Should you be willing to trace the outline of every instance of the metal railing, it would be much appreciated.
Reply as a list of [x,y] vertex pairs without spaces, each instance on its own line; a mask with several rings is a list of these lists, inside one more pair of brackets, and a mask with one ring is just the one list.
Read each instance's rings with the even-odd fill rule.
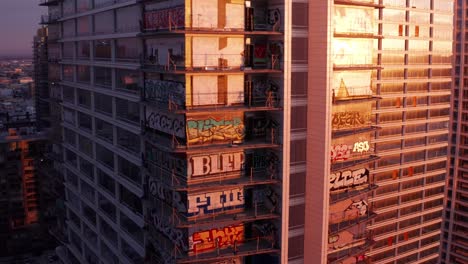
[[[151,54],[146,56],[142,63],[148,65],[149,69],[154,68],[157,70],[168,71],[215,71],[244,70],[248,65],[244,65],[246,58],[243,51],[240,51],[239,54],[212,54],[208,53],[202,54],[191,54],[190,61],[187,65],[186,56],[182,54],[180,55],[175,55],[168,51],[166,58],[166,61],[161,61],[158,55]],[[281,70],[281,63],[279,54],[270,54],[265,56],[264,61],[260,64],[248,66],[253,69],[260,69]]]

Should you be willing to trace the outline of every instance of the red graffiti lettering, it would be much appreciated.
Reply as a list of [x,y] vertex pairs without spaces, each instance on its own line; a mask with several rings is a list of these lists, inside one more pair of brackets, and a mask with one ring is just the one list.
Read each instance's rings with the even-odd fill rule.
[[196,232],[191,236],[189,244],[191,245],[190,250],[193,254],[204,252],[211,251],[217,248],[221,248],[220,249],[234,246],[234,244],[241,244],[244,240],[244,225],[238,225],[236,226],[230,226],[219,229],[213,229],[204,231]]

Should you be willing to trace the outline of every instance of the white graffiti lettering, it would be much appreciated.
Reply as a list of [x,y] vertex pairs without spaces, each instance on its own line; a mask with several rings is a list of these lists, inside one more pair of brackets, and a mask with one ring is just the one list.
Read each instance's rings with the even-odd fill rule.
[[193,195],[188,196],[188,216],[202,215],[218,211],[226,210],[230,210],[238,208],[243,208],[244,204],[244,190],[241,188],[234,189],[223,191]]
[[365,168],[361,168],[363,169],[354,170],[354,171],[349,170],[341,172],[333,173],[330,176],[330,190],[332,191],[349,187],[354,186],[360,185],[368,182],[369,174],[369,170]]
[[353,152],[358,152],[360,153],[369,151],[370,148],[369,143],[368,141],[365,141],[361,142],[356,142],[354,145]]

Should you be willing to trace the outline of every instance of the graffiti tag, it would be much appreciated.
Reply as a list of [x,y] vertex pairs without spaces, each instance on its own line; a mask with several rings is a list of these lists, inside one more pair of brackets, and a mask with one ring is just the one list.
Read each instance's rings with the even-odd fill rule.
[[244,207],[244,192],[243,188],[237,188],[229,190],[207,193],[188,196],[188,216],[202,215],[214,212],[220,211],[231,210]]
[[227,172],[239,171],[244,168],[244,152],[237,152],[235,153],[229,153],[217,154],[198,156],[192,156],[190,159],[190,163],[192,168],[191,175],[195,177]]
[[167,29],[170,27],[183,28],[185,25],[185,6],[179,6],[172,8],[154,11],[146,12],[144,17],[145,21],[145,29],[150,30]]
[[[185,123],[183,116],[173,115],[166,114],[158,112],[151,112],[148,117],[147,122],[149,127],[171,135],[175,135],[181,138],[185,137],[184,129]],[[147,114],[148,116],[148,109]]]
[[359,200],[361,201],[354,202],[345,210],[348,211],[352,211],[357,210],[359,216],[362,216],[366,214],[368,210],[368,203],[364,200]]
[[183,230],[175,229],[169,218],[164,218],[158,215],[155,209],[152,209],[150,215],[153,224],[155,228],[163,234],[169,239],[176,245],[185,251],[188,250],[188,244],[182,231]]
[[172,191],[167,188],[161,183],[157,180],[153,178],[149,178],[149,191],[152,196],[160,199],[173,206],[180,212],[184,212],[186,211],[186,207],[181,196],[179,192]]
[[193,235],[189,237],[190,253],[198,253],[203,252],[212,251],[217,248],[223,248],[232,247],[236,244],[241,244],[244,240],[244,227],[241,223],[241,225],[232,226],[228,226],[220,229],[216,228],[209,230],[197,232],[193,233]]
[[150,161],[156,163],[159,167],[169,171],[174,170],[177,174],[182,175],[186,175],[187,171],[186,161],[175,157],[171,155],[166,152],[161,151],[147,144],[145,150],[146,158]]
[[331,160],[334,161],[339,161],[343,160],[344,161],[351,157],[351,153],[352,147],[351,149],[348,145],[344,145],[342,144],[340,145],[336,145],[331,147]]
[[154,101],[162,103],[169,106],[169,101],[174,104],[181,107],[185,107],[185,89],[183,83],[173,81],[153,80],[145,80],[145,99],[150,101]]
[[362,126],[366,125],[369,121],[370,119],[370,115],[368,114],[364,114],[358,111],[350,111],[348,112],[342,112],[334,113],[332,116],[332,129],[354,128],[355,127]]
[[361,168],[363,169],[354,170],[354,171],[349,170],[341,172],[333,173],[330,176],[330,190],[332,191],[353,186],[362,185],[360,184],[366,183],[368,182],[369,174],[369,170],[365,168]]
[[362,142],[357,142],[355,143],[353,148],[353,152],[357,152],[359,153],[366,152],[370,150],[369,142],[368,141],[364,141]]

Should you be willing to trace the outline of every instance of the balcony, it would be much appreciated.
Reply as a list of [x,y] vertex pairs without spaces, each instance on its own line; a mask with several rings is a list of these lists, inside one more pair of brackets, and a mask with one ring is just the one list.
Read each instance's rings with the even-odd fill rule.
[[[177,205],[173,205],[169,204],[165,201],[160,200],[160,198],[153,195],[147,202],[152,205],[150,207],[159,209],[154,209],[147,213],[147,218],[145,221],[149,224],[157,223],[151,218],[164,219],[177,228],[191,228],[204,226],[209,227],[216,223],[216,225],[230,226],[242,223],[276,219],[280,218],[278,205],[266,205],[263,201],[259,203],[255,202],[244,202],[243,204],[233,205],[229,202],[219,205],[208,210],[208,207],[200,208],[196,212],[184,208],[184,209]],[[193,198],[193,194],[186,194],[189,196]],[[188,201],[186,206],[190,206]],[[191,208],[194,209],[192,204]]]
[[332,138],[336,138],[343,137],[351,135],[359,134],[376,131],[381,129],[381,127],[373,126],[370,126],[366,127],[360,127],[343,130],[336,130],[332,131]]
[[331,171],[333,172],[345,169],[351,167],[355,166],[369,163],[377,160],[381,158],[380,157],[376,155],[370,155],[360,159],[356,159],[348,161],[341,162],[332,164],[331,167]]
[[58,15],[42,15],[41,18],[40,24],[43,25],[47,25],[57,23],[60,16]]
[[357,6],[361,6],[379,8],[385,8],[385,6],[383,5],[378,4],[378,1],[370,0],[334,0],[334,3],[338,5]]
[[256,237],[254,238],[248,238],[238,245],[235,245],[233,248],[219,249],[213,252],[198,254],[190,256],[186,254],[177,254],[176,259],[176,263],[201,263],[218,261],[231,258],[234,256],[239,257],[243,257],[262,254],[278,254],[281,250],[275,247],[276,241],[273,237]]
[[[200,90],[200,87],[191,87],[190,91],[186,91],[185,83],[179,83],[167,81],[151,80],[147,80],[145,87],[145,98],[147,106],[154,106],[160,109],[179,114],[187,113],[208,112],[217,112],[230,110],[239,111],[276,111],[282,109],[280,104],[281,96],[278,91],[279,87],[271,81],[263,83],[249,81],[243,82],[244,86],[242,90],[238,90],[232,85],[225,87],[228,91],[220,92],[216,91],[211,93],[205,92],[194,92],[195,88]],[[219,90],[219,83],[218,87],[214,87],[215,90]],[[172,89],[166,89],[166,87],[172,87]],[[239,84],[242,85],[242,79]],[[238,91],[229,91],[230,89]]]
[[281,144],[279,135],[280,131],[280,124],[276,120],[274,115],[269,112],[257,112],[253,113],[235,112],[225,112],[206,114],[193,114],[178,115],[161,112],[160,110],[147,107],[146,109],[144,125],[145,131],[144,136],[149,143],[157,149],[168,152],[189,153],[212,150],[215,151],[227,151],[253,149],[278,148]]
[[343,213],[343,217],[339,223],[331,224],[329,226],[329,235],[336,234],[353,226],[356,225],[360,224],[365,223],[375,218],[377,215],[376,213],[369,211],[365,214],[365,215],[357,217],[356,217]]
[[[342,261],[350,257],[356,256],[357,255],[361,255],[365,252],[369,250],[375,243],[375,241],[374,241],[369,237],[357,245],[355,244],[350,246],[345,249],[329,254],[328,255],[328,263],[331,264],[335,264],[342,263]],[[360,262],[355,262],[358,263]]]
[[[280,13],[273,13],[271,21],[266,21],[271,18],[266,16],[259,19],[257,18],[254,20],[253,8],[247,7],[239,7],[245,10],[236,10],[246,15],[246,17],[240,16],[236,12],[234,15],[233,9],[228,9],[226,16],[232,18],[228,20],[219,19],[213,25],[213,14],[198,13],[189,15],[185,14],[185,6],[177,6],[171,8],[146,12],[142,24],[143,36],[151,36],[157,34],[215,34],[238,35],[282,35],[281,28]],[[265,14],[273,11],[265,10]],[[139,0],[143,2],[146,0]]]
[[[142,64],[144,64],[143,71],[147,72],[179,74],[219,74],[223,73],[230,74],[234,73],[255,74],[282,73],[282,68],[279,54],[272,54],[264,58],[266,62],[261,65],[255,65],[251,62],[254,58],[249,58],[241,52],[238,54],[191,54],[190,63],[186,64],[187,58],[183,55],[167,54],[165,62],[153,55],[146,57]],[[230,60],[232,63],[229,65]]]
[[64,0],[40,0],[39,6],[53,6],[60,5],[58,4]]
[[362,188],[349,188],[344,191],[339,192],[330,194],[330,204],[334,204],[336,203],[350,198],[356,196],[366,193],[370,192],[378,188],[378,185],[372,184],[368,184],[366,187]]
[[169,171],[165,168],[161,168],[155,165],[151,162],[146,162],[146,171],[150,177],[150,181],[155,181],[166,184],[171,189],[175,191],[197,191],[216,190],[222,187],[248,187],[262,185],[267,185],[276,184],[280,182],[278,178],[278,166],[270,166],[267,168],[255,168],[251,167],[242,171],[221,173],[204,177],[197,177],[197,179],[192,179],[188,180],[186,176],[178,175],[173,171]]

